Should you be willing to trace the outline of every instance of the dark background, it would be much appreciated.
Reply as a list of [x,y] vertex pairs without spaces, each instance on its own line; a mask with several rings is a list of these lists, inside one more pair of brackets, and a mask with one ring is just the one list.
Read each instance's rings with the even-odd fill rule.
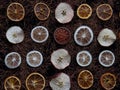
[[[103,90],[103,89],[100,84],[100,76],[104,73],[108,72],[112,73],[116,76],[117,80],[117,82],[116,86],[113,90],[120,90],[120,61],[120,37],[118,33],[119,33],[120,27],[120,19],[119,15],[120,9],[120,0],[0,0],[0,90],[4,90],[4,86],[3,88],[5,78],[9,76],[14,75],[21,79],[22,85],[22,86],[21,90],[26,90],[25,81],[26,77],[31,73],[34,72],[38,72],[42,74],[46,79],[46,83],[45,90],[51,90],[49,84],[49,82],[52,76],[60,72],[63,72],[69,75],[71,79],[71,90],[81,90],[77,83],[77,77],[80,71],[85,70],[85,69],[89,70],[93,73],[94,77],[94,85],[88,90]],[[53,51],[60,48],[64,48],[68,50],[72,58],[72,60],[70,66],[63,70],[58,70],[54,68],[50,61],[50,56]],[[73,36],[76,29],[82,25],[87,25],[93,29],[94,35],[94,39],[92,43],[89,46],[85,47],[81,47],[77,45],[74,41]],[[69,23],[64,25],[57,22],[55,18],[54,12],[56,7],[60,2],[67,2],[71,5],[75,12],[74,11],[75,14],[73,20]],[[6,14],[6,10],[9,4],[13,2],[15,2],[13,1],[19,2],[24,6],[26,13],[25,12],[25,17],[22,21],[18,22],[13,22],[9,20]],[[105,48],[99,45],[96,38],[97,38],[98,34],[103,28],[107,28],[111,29],[116,33],[117,37],[117,39],[115,43],[111,46],[107,48]],[[25,34],[25,38],[23,42],[19,44],[14,45],[8,42],[8,41],[5,36],[6,32],[9,27],[14,26],[14,25],[18,25],[19,26],[23,29]],[[45,26],[48,30],[50,35],[48,39],[45,43],[40,44],[36,43],[31,39],[30,34],[31,30],[37,25],[41,25]],[[70,30],[72,34],[72,38],[70,42],[66,45],[60,45],[56,43],[53,37],[53,33],[56,28],[58,28],[59,27],[66,27]],[[40,67],[36,68],[32,68],[27,65],[26,60],[26,54],[32,50],[37,50],[41,52],[42,53],[44,57],[44,61],[42,65]],[[50,17],[45,21],[39,21],[34,14],[34,13],[33,9],[35,4],[39,2],[43,2],[47,4],[50,7],[51,11]],[[22,63],[19,68],[15,69],[12,70],[7,68],[4,63],[4,59],[7,54],[14,51],[18,52],[21,55],[22,59]],[[115,62],[113,66],[108,68],[105,68],[99,64],[98,59],[99,53],[104,50],[106,50],[106,49],[110,50],[114,53],[116,58]],[[112,7],[114,12],[112,17],[110,20],[106,21],[102,21],[97,17],[96,13],[96,9],[98,5],[102,4],[103,3],[109,3]],[[91,65],[83,68],[79,66],[76,62],[76,54],[82,50],[88,50],[92,54],[93,60]],[[78,6],[83,3],[88,3],[92,8],[93,9],[93,13],[91,17],[87,20],[82,20],[77,17],[76,13]]]

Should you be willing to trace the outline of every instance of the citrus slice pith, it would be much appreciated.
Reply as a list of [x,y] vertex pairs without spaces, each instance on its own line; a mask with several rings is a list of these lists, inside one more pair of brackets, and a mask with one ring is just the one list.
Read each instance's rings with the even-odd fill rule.
[[96,10],[96,11],[98,18],[104,21],[109,20],[112,16],[113,12],[112,7],[108,4],[102,4],[98,6]]
[[90,53],[91,52],[85,51],[81,51],[77,54],[76,58],[78,65],[82,66],[83,67],[90,65],[90,64],[92,61],[92,57]]
[[21,81],[19,80],[20,79],[15,76],[9,76],[9,77],[5,79],[4,84],[4,86],[5,90],[20,90],[21,86]]
[[34,8],[34,12],[36,16],[39,20],[44,20],[48,19],[48,18],[50,14],[50,8],[46,5],[48,4],[43,3],[39,2],[41,3],[37,3]]
[[101,84],[104,89],[108,90],[112,90],[116,85],[116,78],[113,74],[109,73],[106,73],[102,75],[100,79]]
[[115,55],[113,54],[114,53],[108,50],[105,50],[101,52],[99,56],[99,62],[102,66],[107,67],[109,67],[113,65],[115,61]]
[[28,76],[26,80],[26,86],[28,90],[43,90],[45,86],[45,78],[43,77],[44,76],[38,73],[32,73],[29,75]]
[[7,54],[5,58],[5,64],[8,68],[13,69],[19,67],[21,63],[21,57],[19,53],[15,52],[10,52],[12,53]]
[[87,4],[82,4],[78,7],[77,12],[77,16],[82,19],[88,19],[92,14],[92,8]]
[[12,3],[8,6],[7,10],[7,14],[8,18],[12,21],[20,21],[24,18],[25,14],[25,10],[23,6],[22,5],[22,4],[15,2],[13,3]]
[[84,70],[80,72],[78,76],[78,80],[77,78],[79,86],[83,89],[90,89],[88,88],[92,87],[93,83],[94,79],[93,81],[93,76],[91,72],[87,70]]

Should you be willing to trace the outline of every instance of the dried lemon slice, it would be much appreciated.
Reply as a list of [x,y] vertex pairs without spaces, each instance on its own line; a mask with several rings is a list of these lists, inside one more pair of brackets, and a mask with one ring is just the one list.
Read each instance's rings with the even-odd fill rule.
[[83,67],[90,65],[90,64],[92,61],[92,57],[90,53],[91,52],[85,51],[81,51],[77,54],[76,58],[78,65],[82,66]]
[[15,2],[13,3],[12,3],[8,6],[7,11],[7,15],[10,20],[15,21],[21,21],[24,17],[25,15],[25,11],[23,6],[22,5],[22,4]]
[[108,4],[102,4],[98,6],[96,10],[96,11],[98,18],[104,21],[109,20],[112,16],[113,12],[112,7]]
[[50,14],[50,8],[44,3],[40,3],[42,2],[38,3],[37,3],[34,8],[34,12],[36,16],[39,20],[44,20],[48,19],[48,18]]
[[93,40],[93,33],[91,29],[92,28],[90,28],[87,26],[82,26],[78,27],[74,34],[74,39],[77,44],[81,46],[86,46],[90,44]]
[[92,8],[87,4],[82,4],[78,7],[77,12],[77,16],[82,19],[88,19],[92,14]]
[[9,76],[9,77],[5,79],[4,84],[4,86],[5,90],[20,90],[21,88],[21,81],[19,80],[20,79],[15,76]]
[[13,69],[19,67],[21,63],[21,57],[19,53],[15,52],[10,52],[12,53],[7,54],[5,58],[5,64],[8,68]]
[[78,76],[78,80],[77,78],[79,86],[83,89],[90,89],[88,88],[92,87],[93,83],[94,79],[93,81],[93,76],[91,72],[87,70],[84,70],[80,72]]
[[44,76],[38,73],[32,73],[29,75],[28,76],[26,80],[26,84],[27,90],[43,90],[45,86],[45,78],[43,77]]
[[108,50],[105,50],[101,52],[99,56],[99,62],[102,66],[107,67],[109,67],[113,65],[115,61],[115,57],[113,53],[114,52],[112,52]]
[[108,90],[112,90],[116,85],[116,78],[113,74],[109,73],[106,73],[102,75],[100,79],[101,84],[104,89]]

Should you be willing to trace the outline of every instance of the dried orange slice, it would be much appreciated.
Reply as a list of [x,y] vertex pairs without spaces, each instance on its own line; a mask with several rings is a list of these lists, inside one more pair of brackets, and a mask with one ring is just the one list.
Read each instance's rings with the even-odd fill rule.
[[110,73],[106,73],[102,75],[100,79],[101,84],[104,89],[108,90],[112,90],[116,85],[116,79],[115,75],[114,75]]
[[20,79],[15,76],[9,76],[9,77],[5,79],[4,84],[4,86],[5,90],[20,90],[21,86],[21,81],[19,80]]
[[80,72],[78,76],[78,80],[77,78],[79,86],[83,89],[89,89],[93,84],[93,76],[91,72],[87,70],[84,70]]
[[98,18],[104,21],[109,20],[111,17],[113,13],[112,7],[108,4],[102,4],[98,6],[96,10],[96,11]]
[[44,3],[40,3],[42,2],[38,3],[37,3],[34,8],[34,12],[36,16],[39,20],[45,20],[49,17],[50,13],[50,8]]
[[14,2],[15,3],[11,3],[8,7],[7,10],[7,14],[8,18],[12,21],[20,21],[24,18],[25,14],[25,10],[23,6],[22,5],[22,4]]
[[29,75],[28,76],[26,80],[26,86],[28,90],[43,90],[45,86],[45,78],[43,77],[44,76],[38,73],[32,73]]
[[77,12],[77,16],[82,19],[88,19],[92,14],[92,8],[87,4],[82,4],[78,7]]

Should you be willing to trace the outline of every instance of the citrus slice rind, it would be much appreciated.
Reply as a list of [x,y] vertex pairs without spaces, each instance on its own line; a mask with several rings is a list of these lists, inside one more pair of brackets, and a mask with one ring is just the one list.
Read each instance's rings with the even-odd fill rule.
[[32,29],[31,33],[31,37],[33,41],[37,43],[41,43],[45,42],[48,38],[49,37],[49,33],[47,29],[48,28],[46,28],[43,26],[36,26],[36,27]]
[[15,76],[9,76],[9,77],[5,79],[4,84],[4,89],[7,90],[20,90],[21,88],[21,81],[19,80],[20,79]]
[[13,69],[14,69],[20,66],[21,62],[21,57],[19,53],[15,52],[10,52],[12,53],[7,54],[5,58],[5,64],[8,68]]
[[13,3],[12,3],[8,6],[7,10],[7,14],[8,18],[12,21],[16,21],[17,22],[23,20],[23,19],[25,15],[25,10],[22,4],[15,2]]
[[78,7],[77,12],[77,16],[82,19],[86,19],[90,18],[90,17],[92,14],[92,8],[87,4],[82,4]]
[[110,73],[106,73],[102,75],[100,79],[101,86],[105,89],[108,90],[112,90],[116,85],[116,79],[115,75],[114,75]]
[[86,70],[84,70],[80,72],[77,79],[78,81],[78,85],[83,89],[88,89],[92,87],[94,79],[93,81],[93,75],[90,71]]
[[[96,10],[96,11],[98,18],[104,21],[105,21],[109,20],[112,16],[113,12],[112,7],[108,4],[102,4],[98,6]],[[109,11],[109,12],[108,13],[108,11]],[[106,15],[107,15],[107,16],[106,17]]]
[[102,66],[107,67],[109,67],[113,65],[115,61],[115,55],[113,54],[114,53],[108,50],[105,50],[101,52],[99,56],[99,62]]
[[43,3],[39,2],[41,3],[37,3],[34,7],[34,12],[36,16],[38,19],[44,21],[42,20],[47,20],[50,14],[50,8],[46,5],[48,4]]
[[36,73],[32,73],[29,75],[28,76],[26,79],[26,84],[27,90],[44,90],[45,84],[45,79],[43,75],[35,72]]
[[91,64],[92,60],[92,56],[91,56],[90,52],[86,51],[81,51],[77,54],[76,59],[79,66],[85,67]]
[[80,46],[88,46],[93,40],[93,31],[91,30],[92,29],[87,26],[81,26],[77,28],[74,34],[74,39],[76,43]]
[[27,55],[26,60],[28,65],[32,67],[38,67],[42,64],[43,60],[43,58],[42,54],[38,51],[33,50],[35,51],[30,51]]

